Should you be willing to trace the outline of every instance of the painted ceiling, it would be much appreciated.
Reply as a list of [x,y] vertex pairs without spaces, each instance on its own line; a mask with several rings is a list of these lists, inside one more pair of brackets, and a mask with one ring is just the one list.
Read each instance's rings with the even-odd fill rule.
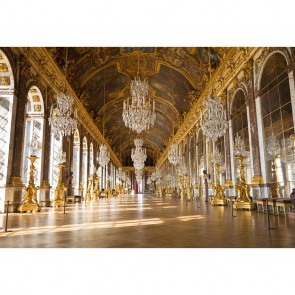
[[[184,113],[188,112],[192,101],[201,93],[209,79],[209,65],[213,70],[218,67],[228,48],[210,48],[200,47],[196,48],[168,47],[164,48],[154,47],[125,47],[72,47],[68,48],[67,79],[70,84],[98,127],[120,159],[123,165],[132,165],[130,154],[134,145],[133,141],[137,134],[125,127],[122,117],[123,101],[130,96],[130,83],[139,71],[140,78],[147,78],[150,89],[150,96],[155,99],[157,119],[155,125],[148,130],[141,133],[140,137],[144,138],[144,146],[147,150],[148,158],[146,162],[152,165],[168,144],[169,138],[176,132],[182,121]],[[64,71],[65,63],[66,49],[61,47],[47,48],[62,71]]]

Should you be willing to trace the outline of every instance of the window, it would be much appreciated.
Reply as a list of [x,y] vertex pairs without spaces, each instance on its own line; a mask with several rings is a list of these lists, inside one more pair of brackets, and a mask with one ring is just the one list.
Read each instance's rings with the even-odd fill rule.
[[[30,88],[28,95],[28,102],[26,106],[26,114],[25,129],[23,153],[23,169],[22,173],[23,183],[27,185],[29,180],[29,172],[30,162],[28,158],[30,155],[30,151],[29,146],[34,132],[37,136],[38,140],[42,145],[43,139],[44,115],[44,111],[43,100],[42,95],[39,89],[35,86]],[[41,167],[43,152],[42,147],[41,150],[37,156],[40,158],[36,160],[34,164],[35,166],[35,184],[40,187],[41,183]]]
[[87,188],[87,169],[88,165],[87,160],[88,155],[87,146],[87,140],[85,136],[83,139],[83,143],[82,160],[82,184],[85,192]]
[[[261,98],[261,109],[264,134],[264,138],[265,142],[274,135],[280,142],[294,133],[294,125],[292,113],[290,90],[286,59],[281,53],[273,53],[266,62],[261,77],[259,94]],[[275,175],[279,186],[279,192],[280,196],[286,196],[290,194],[290,186],[294,176],[291,172],[287,164],[282,163],[280,156],[279,156],[274,159],[267,158],[267,178],[269,182],[275,181]],[[274,170],[272,168],[274,162],[276,174],[274,174]]]

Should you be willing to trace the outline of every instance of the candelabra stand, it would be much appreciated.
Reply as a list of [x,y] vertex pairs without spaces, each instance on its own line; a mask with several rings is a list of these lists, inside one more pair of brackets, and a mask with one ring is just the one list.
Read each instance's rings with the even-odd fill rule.
[[54,196],[54,200],[52,201],[50,206],[53,207],[61,207],[66,206],[65,195],[65,193],[67,189],[65,185],[62,181],[62,169],[66,166],[62,164],[59,164],[55,166],[59,169],[58,176],[58,181],[57,185],[55,189]]
[[182,176],[179,176],[179,185],[181,192],[181,199],[185,199],[185,190]]
[[238,196],[233,206],[234,209],[245,209],[252,210],[256,209],[256,205],[251,201],[250,196],[250,186],[246,183],[245,176],[245,165],[243,162],[246,157],[241,155],[237,155],[236,158],[238,162],[239,166],[239,184],[235,185],[235,188],[238,193]]
[[97,197],[98,197],[100,193],[99,184],[99,179],[97,176],[94,181],[95,184],[94,187],[92,195],[92,199],[93,201],[97,201]]
[[279,190],[277,178],[277,171],[276,169],[275,158],[272,162],[271,169],[272,167],[273,177],[273,183],[271,187],[271,195],[274,199],[274,197],[278,197],[279,195]]
[[112,193],[110,185],[110,180],[109,178],[106,182],[106,188],[105,193],[107,198],[111,197],[112,195]]
[[171,197],[172,195],[172,191],[171,187],[169,183],[171,182],[169,181],[165,191],[165,197]]
[[216,174],[215,178],[216,180],[214,184],[212,181],[211,187],[213,188],[214,192],[214,197],[212,201],[211,200],[211,205],[215,206],[216,205],[225,206],[227,205],[227,201],[225,197],[224,198],[224,193],[225,189],[223,185],[220,184],[220,164],[218,163],[214,163],[215,167],[215,174]]
[[39,190],[39,186],[35,186],[34,181],[34,168],[35,170],[34,162],[38,159],[40,159],[36,156],[31,156],[27,158],[29,159],[31,163],[30,165],[29,182],[28,186],[23,186],[23,190],[25,191],[25,194],[23,199],[20,205],[18,206],[17,211],[19,212],[36,211],[40,212],[41,208],[38,203],[37,198],[37,191]]
[[86,202],[90,202],[91,200],[91,191],[93,179],[93,177],[91,174],[88,178],[88,184],[86,194]]
[[189,176],[185,176],[184,178],[185,182],[186,191],[188,199],[189,200],[193,200],[193,196],[192,189],[190,185],[190,178]]

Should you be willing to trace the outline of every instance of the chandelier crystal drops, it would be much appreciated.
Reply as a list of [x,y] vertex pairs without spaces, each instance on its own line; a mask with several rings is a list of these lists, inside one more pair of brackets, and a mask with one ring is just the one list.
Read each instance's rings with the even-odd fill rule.
[[30,140],[29,148],[30,152],[30,156],[38,156],[42,148],[41,142],[40,142],[37,134],[35,130],[34,130],[31,141]]
[[178,176],[182,176],[181,177],[185,176],[187,172],[187,168],[184,161],[182,161],[179,163],[178,170]]
[[212,157],[211,162],[215,164],[222,165],[223,163],[223,157],[218,148],[216,148]]
[[125,173],[122,169],[122,167],[119,167],[118,169],[117,176],[119,180],[122,180],[124,177],[124,173]]
[[277,157],[281,152],[281,149],[279,140],[273,135],[267,140],[266,145],[266,150],[268,155],[273,158]]
[[99,154],[97,160],[98,158],[99,165],[103,167],[107,165],[109,163],[110,159],[110,154],[107,149],[106,145],[102,144],[101,143],[100,148]]
[[175,166],[179,163],[179,160],[178,145],[174,143],[171,146],[171,148],[168,155],[168,159],[171,164]]
[[234,152],[235,156],[240,157],[244,157],[245,159],[248,155],[247,152],[245,148],[244,140],[239,136],[241,135],[237,135],[235,138],[234,147]]
[[228,125],[224,115],[224,112],[222,104],[219,97],[216,96],[212,98],[211,99],[210,95],[205,103],[207,111],[204,115],[202,113],[201,116],[201,121],[200,123],[203,134],[214,142],[220,137],[225,135]]
[[131,102],[129,97],[123,104],[123,111],[122,115],[125,125],[130,129],[139,133],[150,128],[150,126],[154,125],[156,119],[155,106],[155,101],[148,96],[149,93],[147,80],[141,81],[140,77],[137,76],[134,80],[131,81],[130,94],[131,92]]
[[59,93],[56,98],[56,103],[51,106],[50,116],[48,120],[51,127],[52,132],[56,135],[64,136],[68,136],[72,134],[77,127],[77,111],[74,107],[74,101],[71,95],[67,93]]
[[143,170],[135,170],[135,174],[136,180],[138,184],[141,182],[142,178]]
[[56,158],[58,163],[61,164],[66,162],[66,152],[63,151],[61,147],[58,148],[60,149],[58,149]]
[[134,164],[135,169],[138,170],[142,170],[144,167],[144,162],[145,162],[147,157],[146,153],[146,149],[142,147],[143,143],[143,139],[134,139],[135,149],[133,148],[131,152],[131,158]]

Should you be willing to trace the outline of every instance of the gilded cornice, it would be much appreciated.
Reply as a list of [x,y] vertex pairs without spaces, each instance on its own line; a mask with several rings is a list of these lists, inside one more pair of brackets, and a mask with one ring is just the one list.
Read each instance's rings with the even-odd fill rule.
[[196,101],[192,106],[189,112],[185,115],[182,123],[180,127],[174,137],[170,140],[170,144],[166,148],[158,160],[156,166],[159,167],[164,163],[167,157],[172,143],[179,144],[186,136],[190,131],[199,121],[204,102],[207,96],[213,91],[218,95],[227,90],[227,89],[233,82],[242,71],[245,66],[247,69],[249,69],[248,61],[252,62],[252,58],[259,49],[260,48],[250,48],[231,48],[215,72],[211,80],[206,86],[204,90]]
[[[57,93],[63,89],[64,85],[64,75],[54,61],[47,49],[39,47],[32,48],[19,48],[19,51],[24,54],[27,59],[31,63],[35,70],[38,69],[39,74],[51,87],[51,89]],[[122,165],[116,155],[95,124],[90,116],[77,96],[71,86],[67,83],[66,85],[67,89],[72,96],[75,102],[77,109],[78,113],[77,115],[79,124],[83,126],[85,129],[99,144],[104,143],[108,148],[110,152],[110,156],[114,164],[119,167]]]

